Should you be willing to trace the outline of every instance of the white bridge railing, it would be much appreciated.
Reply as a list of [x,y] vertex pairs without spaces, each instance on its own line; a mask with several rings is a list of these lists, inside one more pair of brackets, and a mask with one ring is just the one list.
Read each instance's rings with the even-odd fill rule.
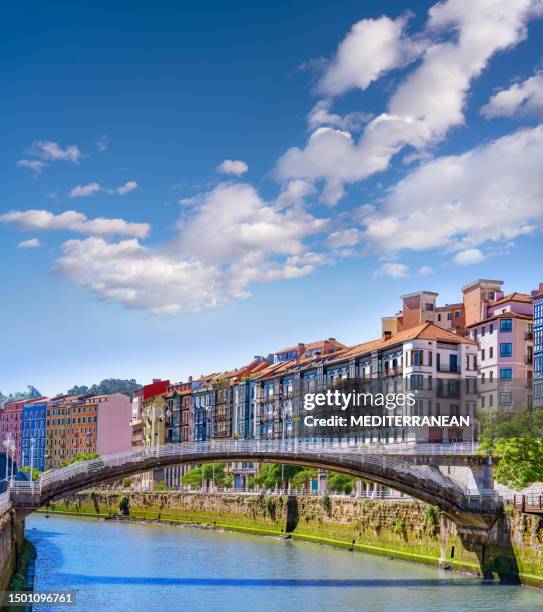
[[209,455],[223,461],[238,461],[256,455],[275,455],[285,459],[307,455],[309,459],[340,465],[344,463],[354,467],[373,466],[383,469],[392,469],[397,477],[416,477],[454,494],[461,493],[470,498],[470,492],[455,483],[434,468],[424,465],[416,465],[394,455],[463,455],[476,453],[476,445],[469,443],[437,445],[429,444],[414,445],[410,443],[382,445],[361,444],[354,439],[305,439],[293,438],[285,440],[215,440],[207,442],[191,442],[139,448],[134,450],[100,457],[82,462],[76,462],[66,467],[47,471],[35,482],[16,480],[11,482],[10,488],[15,493],[40,495],[60,484],[75,480],[84,480],[83,476],[88,475],[90,481],[92,475],[108,468],[124,466],[128,467],[133,463],[141,463],[153,458],[159,459],[178,458],[180,463],[191,458],[195,463]]

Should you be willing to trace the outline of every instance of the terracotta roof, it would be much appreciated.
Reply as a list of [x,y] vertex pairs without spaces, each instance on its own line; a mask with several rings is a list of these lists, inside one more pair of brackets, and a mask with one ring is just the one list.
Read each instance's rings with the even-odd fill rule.
[[530,295],[525,294],[516,292],[507,295],[501,298],[497,301],[492,303],[491,306],[494,307],[507,302],[512,301],[524,303],[531,303]]
[[276,351],[276,355],[277,354],[294,351],[300,348],[304,351],[312,350],[318,348],[322,348],[327,341],[334,349],[346,348],[345,345],[333,338],[326,339],[305,344],[303,342],[301,347],[296,345],[289,347]]
[[484,324],[503,318],[509,319],[510,318],[514,318],[524,320],[533,320],[533,316],[514,312],[504,312],[472,324],[467,327],[469,328],[473,328],[478,326]]
[[374,350],[380,347],[384,342],[382,338],[359,344],[349,348],[345,351],[340,352],[333,360],[327,363],[335,363],[360,356],[364,354],[369,353]]
[[402,331],[391,337],[391,339],[383,343],[379,348],[384,349],[410,340],[421,339],[443,341],[458,344],[476,344],[475,342],[448,331],[431,322],[430,322]]

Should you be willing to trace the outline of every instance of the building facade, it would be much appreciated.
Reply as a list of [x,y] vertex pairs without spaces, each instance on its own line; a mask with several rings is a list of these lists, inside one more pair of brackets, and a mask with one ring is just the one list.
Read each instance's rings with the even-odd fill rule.
[[43,399],[25,403],[23,409],[23,415],[21,445],[21,466],[29,466],[32,464],[34,468],[40,471],[45,471],[46,467],[46,441],[47,419],[47,399]]
[[540,283],[538,289],[532,292],[531,298],[533,305],[533,397],[534,407],[543,408],[543,283]]

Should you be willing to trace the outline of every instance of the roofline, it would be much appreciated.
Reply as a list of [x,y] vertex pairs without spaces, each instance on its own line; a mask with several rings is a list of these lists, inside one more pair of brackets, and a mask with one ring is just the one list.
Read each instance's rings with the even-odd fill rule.
[[419,291],[418,291],[406,294],[400,296],[401,299],[412,297],[423,294],[430,295],[432,295],[436,297],[440,294],[435,292],[425,290],[421,290]]
[[500,280],[490,279],[477,279],[473,281],[462,287],[461,288],[462,292],[464,292],[479,284],[484,283],[488,283],[499,284],[500,286],[504,284],[504,281]]

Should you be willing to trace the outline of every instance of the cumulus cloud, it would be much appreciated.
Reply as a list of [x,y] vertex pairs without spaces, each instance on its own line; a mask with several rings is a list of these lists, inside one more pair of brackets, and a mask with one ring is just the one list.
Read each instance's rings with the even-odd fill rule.
[[97,149],[101,152],[103,152],[107,150],[109,146],[109,139],[107,135],[103,135],[98,138],[97,139],[95,144],[96,144]]
[[41,174],[45,168],[49,165],[47,162],[59,161],[68,161],[74,163],[78,163],[82,155],[77,145],[70,145],[64,148],[56,142],[39,140],[33,142],[27,153],[32,159],[22,159],[17,162],[19,166],[30,168],[37,175]]
[[339,45],[336,54],[326,69],[318,85],[318,90],[325,95],[332,96],[344,93],[353,88],[365,89],[383,74],[391,69],[403,66],[416,57],[419,47],[405,35],[406,17],[401,17],[395,20],[383,16],[377,19],[363,19],[354,24],[350,31]]
[[216,307],[231,301],[248,297],[252,285],[303,276],[332,261],[329,255],[311,250],[310,238],[326,229],[326,220],[316,218],[307,212],[299,198],[308,192],[301,183],[290,187],[292,193],[279,204],[265,202],[251,185],[244,183],[221,183],[214,189],[187,200],[179,224],[179,236],[172,242],[154,250],[143,245],[137,240],[124,240],[114,243],[95,236],[82,240],[71,240],[65,243],[62,254],[55,266],[57,273],[70,281],[91,291],[104,300],[118,302],[129,308],[145,309],[157,314],[169,315]]
[[217,172],[224,174],[230,174],[238,176],[242,175],[248,171],[248,165],[244,161],[238,160],[233,160],[225,159],[217,168]]
[[345,247],[352,247],[357,245],[362,240],[362,234],[358,228],[350,228],[348,229],[336,231],[331,233],[326,240],[326,243],[330,248],[335,249]]
[[464,266],[473,265],[481,262],[485,260],[485,257],[482,252],[478,249],[472,248],[457,253],[453,258],[453,263],[454,263],[460,266]]
[[93,196],[94,195],[101,191],[101,187],[99,183],[95,182],[93,182],[83,185],[77,185],[70,190],[69,194],[68,194],[70,198],[85,197]]
[[150,230],[150,225],[146,223],[132,223],[121,219],[101,218],[89,219],[82,213],[72,210],[57,214],[44,210],[36,210],[32,209],[25,211],[13,211],[0,215],[0,223],[12,225],[25,231],[48,231],[57,230],[70,231],[90,235],[105,235],[132,236],[140,238],[146,237]]
[[418,276],[425,277],[434,274],[434,270],[431,266],[425,265],[424,265],[419,268],[417,272]]
[[358,131],[373,117],[370,113],[358,112],[354,112],[348,113],[344,116],[331,112],[332,101],[328,100],[319,100],[311,110],[307,117],[308,126],[312,131],[321,126],[330,126],[335,127],[352,132]]
[[[281,180],[296,178],[311,181],[324,180],[325,186],[320,200],[334,205],[344,194],[343,184],[358,181],[387,168],[393,156],[408,146],[420,152],[442,140],[452,127],[464,125],[463,110],[472,81],[479,76],[496,53],[512,47],[526,37],[526,24],[531,17],[541,12],[541,0],[496,0],[475,3],[470,0],[448,0],[431,6],[426,26],[416,47],[423,46],[421,61],[400,84],[390,99],[387,111],[368,122],[357,143],[346,130],[320,126],[310,136],[305,148],[292,147],[279,159],[276,168],[276,176]],[[320,83],[330,94],[343,92],[356,87],[365,87],[386,69],[395,66],[395,53],[361,72],[359,79],[343,77],[343,71],[327,72]],[[388,32],[387,44],[394,49],[403,25],[383,18],[371,22],[371,28],[379,30],[378,24]],[[339,48],[337,57],[348,57],[357,66],[358,51],[351,31]],[[382,51],[381,39],[369,36],[367,44],[373,46],[365,52],[370,57]],[[326,74],[336,75],[327,79]]]
[[513,84],[507,89],[503,89],[490,98],[489,102],[481,108],[481,114],[488,119],[505,116],[524,115],[539,117],[543,117],[543,73],[539,72],[531,77],[521,82]]
[[21,159],[16,163],[21,167],[25,167],[30,169],[37,175],[41,174],[48,165],[44,162],[39,160],[35,160]]
[[132,181],[128,181],[123,185],[119,187],[115,190],[118,195],[124,195],[133,191],[138,188],[138,184],[136,181],[130,180]]
[[473,248],[487,241],[509,241],[520,235],[528,234],[543,223],[543,184],[541,180],[541,169],[543,165],[543,125],[529,129],[522,129],[460,155],[440,157],[421,165],[395,186],[380,208],[361,219],[365,226],[363,238],[375,252],[391,252],[401,249],[423,250],[436,248],[457,251]]
[[380,277],[387,276],[395,279],[404,278],[409,275],[409,268],[405,264],[399,263],[385,263],[379,268],[374,272],[374,277]]
[[18,243],[17,248],[24,249],[29,249],[38,248],[42,246],[42,244],[37,238],[33,238],[31,239],[25,240]]

